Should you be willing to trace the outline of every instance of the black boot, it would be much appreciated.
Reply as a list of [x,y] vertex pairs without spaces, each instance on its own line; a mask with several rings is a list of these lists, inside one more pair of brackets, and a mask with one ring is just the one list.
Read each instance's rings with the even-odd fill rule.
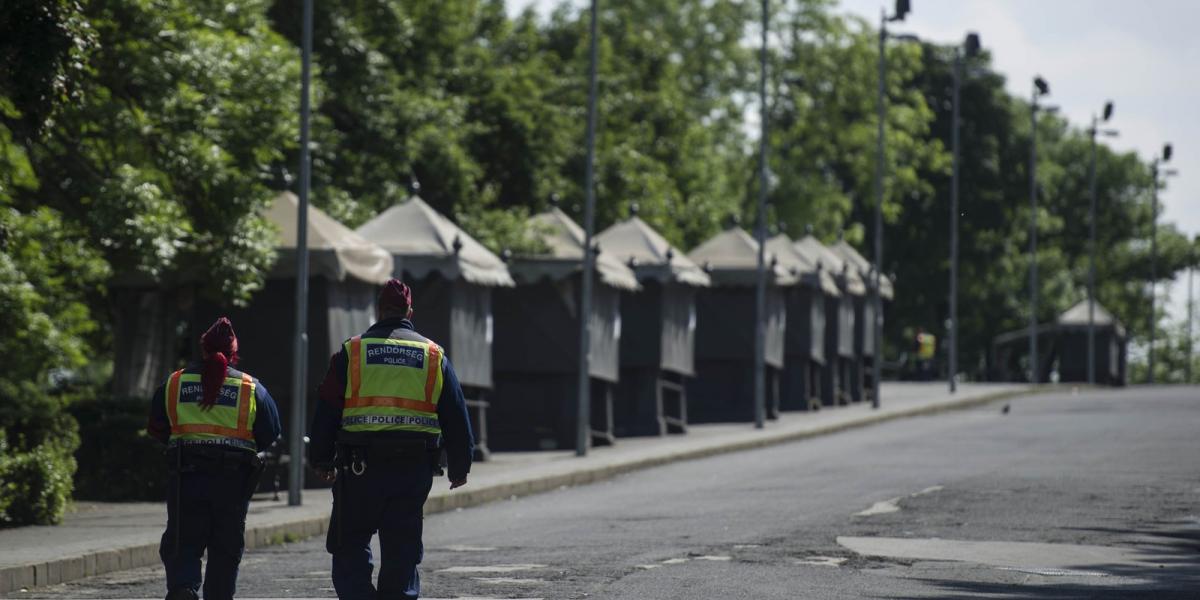
[[198,600],[199,597],[197,592],[191,588],[181,587],[170,591],[164,600]]

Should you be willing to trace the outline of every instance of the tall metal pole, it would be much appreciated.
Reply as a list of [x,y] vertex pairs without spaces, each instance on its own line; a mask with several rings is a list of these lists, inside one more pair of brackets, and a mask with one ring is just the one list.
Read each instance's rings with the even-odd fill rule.
[[1089,168],[1089,195],[1090,199],[1089,218],[1089,253],[1088,290],[1088,324],[1087,377],[1088,383],[1093,386],[1096,382],[1095,373],[1095,268],[1096,238],[1096,162],[1097,158],[1096,139],[1099,121],[1094,115],[1090,132],[1091,150]]
[[956,393],[957,353],[958,321],[957,317],[958,275],[958,241],[960,142],[959,132],[960,110],[960,91],[962,72],[962,58],[960,49],[956,47],[954,51],[952,131],[952,143],[953,165],[951,188],[951,214],[950,251],[951,257],[949,302],[950,316],[948,371],[948,384],[950,393]]
[[1035,87],[1032,98],[1031,109],[1030,170],[1030,193],[1031,209],[1030,232],[1030,294],[1029,337],[1030,359],[1030,382],[1039,383],[1040,377],[1038,360],[1037,329],[1038,280],[1037,271],[1037,187],[1036,170],[1037,164],[1036,151],[1037,104],[1038,92]]
[[312,44],[313,0],[305,0],[303,7],[302,40],[302,63],[300,141],[300,171],[299,202],[297,218],[297,248],[293,382],[293,398],[291,410],[289,442],[289,476],[288,505],[297,507],[302,501],[301,492],[304,475],[304,432],[306,428],[306,375],[307,355],[308,277],[307,214],[311,173],[309,141],[311,63]]
[[592,290],[595,254],[592,247],[593,241],[595,202],[594,177],[597,88],[598,37],[598,0],[592,0],[590,25],[588,109],[586,132],[585,203],[584,226],[585,232],[579,325],[580,348],[579,353],[576,456],[586,456],[591,440],[590,409],[590,330]]
[[872,407],[877,410],[881,405],[880,388],[882,349],[882,325],[881,272],[883,268],[882,209],[884,194],[885,128],[886,106],[886,67],[887,13],[884,9],[881,13],[881,21],[878,44],[877,129],[877,144],[875,178],[874,245],[873,295],[874,311],[874,343],[872,371]]
[[754,402],[754,427],[760,429],[764,427],[766,410],[765,335],[766,320],[765,301],[766,276],[765,267],[766,207],[768,179],[767,166],[768,135],[767,74],[769,11],[769,0],[761,0],[761,32],[759,93],[760,97],[760,136],[759,189],[755,230],[757,245],[756,301],[755,308]]
[[1153,182],[1152,203],[1151,244],[1150,308],[1149,317],[1148,377],[1147,382],[1152,385],[1155,379],[1154,370],[1154,348],[1156,332],[1156,316],[1155,311],[1157,244],[1158,186],[1158,162],[1156,159],[1152,167]]
[[1193,317],[1193,278],[1195,258],[1194,251],[1189,251],[1188,278],[1187,322],[1186,330],[1187,350],[1187,361],[1185,365],[1185,383],[1192,384],[1193,337],[1192,331]]

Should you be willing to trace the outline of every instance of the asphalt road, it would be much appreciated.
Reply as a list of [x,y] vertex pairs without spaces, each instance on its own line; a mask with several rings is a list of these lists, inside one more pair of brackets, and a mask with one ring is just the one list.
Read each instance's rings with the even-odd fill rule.
[[[426,522],[426,557],[422,568],[424,592],[434,598],[775,599],[814,598],[1200,598],[1200,388],[1133,388],[1113,391],[1049,394],[1013,400],[1007,415],[998,403],[978,409],[899,421],[799,442],[650,469],[605,482],[430,517]],[[240,597],[332,597],[322,539],[248,552],[240,581]],[[147,567],[12,596],[34,598],[152,598],[164,595],[160,570]]]

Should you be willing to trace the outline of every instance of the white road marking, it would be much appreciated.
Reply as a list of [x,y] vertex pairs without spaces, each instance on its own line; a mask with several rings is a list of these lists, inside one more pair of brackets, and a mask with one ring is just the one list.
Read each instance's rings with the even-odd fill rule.
[[687,562],[691,559],[685,558],[673,558],[662,561],[662,564],[667,565],[682,564]]
[[732,557],[721,555],[705,555],[695,557],[694,556],[695,560],[718,561],[730,561]]
[[[854,514],[853,516],[870,516],[897,512],[900,510],[899,501],[904,497],[896,497],[885,501],[877,502],[867,509]],[[924,489],[908,496],[914,498],[938,492],[944,489],[944,486],[936,485]]]
[[732,547],[736,550],[741,549],[748,549],[761,547],[761,544],[737,544]]
[[901,498],[897,497],[884,501],[877,502],[869,508],[854,514],[853,516],[870,516],[895,512],[900,510],[898,503]]
[[1028,568],[1000,567],[999,570],[1018,572],[1046,576],[1085,577],[1106,577],[1110,574],[1097,571],[1089,571],[1069,569],[1045,568]]
[[812,556],[802,559],[797,559],[794,563],[802,565],[829,566],[839,566],[848,560],[843,557]]
[[445,573],[506,573],[535,570],[546,568],[547,565],[539,564],[500,564],[498,565],[474,566],[455,566],[437,570],[436,572]]
[[1080,569],[1084,567],[1101,568],[1119,566],[1157,566],[1162,564],[1154,554],[1125,547],[1026,542],[950,540],[933,538],[926,539],[875,537],[840,537],[837,543],[861,555],[897,558],[968,562],[1000,567],[1010,567],[1024,569]]
[[512,585],[511,584],[521,585],[542,584],[546,583],[544,579],[530,578],[493,577],[474,577],[473,580],[488,584]]
[[637,565],[638,568],[646,570],[656,569],[657,568],[661,568],[662,565],[654,564],[645,564],[643,565]]

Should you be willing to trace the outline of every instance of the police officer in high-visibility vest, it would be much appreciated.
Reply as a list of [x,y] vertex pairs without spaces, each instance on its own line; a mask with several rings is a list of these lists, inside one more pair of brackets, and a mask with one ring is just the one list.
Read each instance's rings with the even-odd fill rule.
[[937,345],[936,336],[930,333],[924,332],[923,328],[918,328],[916,339],[916,350],[918,362],[919,378],[922,380],[933,380],[935,376],[935,368],[934,361],[936,357]]
[[160,556],[165,567],[169,600],[196,600],[201,587],[201,560],[207,549],[207,565],[203,583],[204,600],[233,599],[244,542],[245,521],[249,502],[262,471],[260,452],[269,448],[280,436],[281,426],[276,405],[263,384],[249,374],[236,370],[238,343],[230,321],[222,316],[201,337],[202,360],[173,373],[154,394],[147,429],[151,437],[167,444],[169,483],[167,528],[161,539]]
[[[310,462],[327,481],[334,481],[334,502],[326,548],[332,555],[332,580],[340,599],[417,598],[421,589],[417,566],[423,557],[422,532],[423,507],[445,452],[451,490],[466,484],[475,445],[459,379],[441,346],[414,331],[411,289],[395,278],[387,283],[377,299],[377,322],[361,335],[350,338],[332,358],[322,386],[310,433]],[[370,542],[378,531],[381,559],[377,590],[372,581],[373,566]]]

